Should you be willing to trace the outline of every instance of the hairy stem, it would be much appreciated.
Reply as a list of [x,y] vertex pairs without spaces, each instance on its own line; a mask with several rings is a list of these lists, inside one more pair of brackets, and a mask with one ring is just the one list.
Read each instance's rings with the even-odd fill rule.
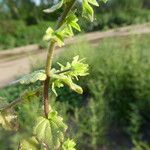
[[[22,102],[27,101],[21,97],[17,99],[6,105],[2,107],[0,107],[0,111],[5,111],[14,107],[20,104],[22,104]],[[39,89],[36,90],[34,94],[38,97],[40,95],[41,91],[40,87]]]
[[[54,50],[56,45],[56,42],[55,41],[51,41],[49,46],[48,51],[47,57],[45,70],[46,72],[47,78],[44,82],[44,109],[45,117],[48,118],[49,108],[50,110],[49,105],[49,90],[50,76],[50,72],[52,64]],[[56,30],[60,28],[63,24],[65,20],[65,19],[70,11],[76,0],[72,0],[66,4],[64,10],[64,12],[63,12],[61,17],[60,18],[56,27]]]

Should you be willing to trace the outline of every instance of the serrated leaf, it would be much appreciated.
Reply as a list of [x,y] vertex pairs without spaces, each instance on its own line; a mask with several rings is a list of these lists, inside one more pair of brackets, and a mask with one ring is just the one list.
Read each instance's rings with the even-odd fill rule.
[[54,33],[54,31],[51,27],[47,27],[49,28],[47,29],[45,34],[43,38],[43,40],[48,41],[51,39]]
[[27,139],[24,139],[21,141],[19,150],[39,150],[40,148],[39,144],[35,137],[31,137]]
[[65,38],[70,37],[74,35],[73,32],[73,31],[70,25],[68,25],[63,29],[62,33]]
[[96,6],[100,6],[99,5],[97,1],[98,0],[88,0],[89,3]]
[[19,80],[20,83],[22,84],[26,84],[35,83],[37,81],[45,81],[46,79],[46,75],[44,70],[37,70],[39,71],[34,71],[34,72],[25,76],[20,79]]
[[66,66],[61,65],[63,64],[58,63],[61,68],[60,70],[72,69],[70,70],[72,71],[67,72],[66,75],[73,77],[78,78],[78,76],[84,76],[88,75],[89,65],[84,63],[83,64],[84,59],[81,59],[80,61],[79,56],[76,56],[72,59],[74,60],[70,63],[68,63],[68,61]]
[[73,82],[71,78],[72,77],[67,76],[62,74],[63,75],[53,75],[52,78],[57,79],[54,81],[54,85],[56,80],[56,82],[60,81],[58,82],[63,83],[69,86],[71,90],[72,90],[78,93],[78,94],[82,94],[83,93],[83,89],[78,85]]
[[59,2],[55,5],[50,8],[43,10],[45,13],[51,13],[55,11],[56,11],[56,10],[61,8],[63,4],[63,0],[59,0],[61,1]]
[[[75,12],[71,12],[67,18],[66,19],[67,26],[75,29],[79,31],[81,31],[80,27],[77,22],[78,20],[77,15],[76,17]],[[71,28],[70,31],[72,31],[72,34],[73,36],[73,32]]]
[[93,22],[94,18],[94,13],[93,9],[90,5],[87,0],[83,0],[83,4],[81,5],[83,5],[83,9],[82,16],[88,19],[90,19],[91,22]]
[[64,135],[63,135],[67,128],[67,126],[63,123],[63,119],[59,116],[58,115],[56,111],[53,111],[49,113],[48,118],[49,119],[47,119],[43,117],[39,117],[37,120],[36,124],[34,128],[34,133],[36,137],[37,137],[39,141],[44,143],[47,144],[50,149],[56,149],[60,147],[61,141],[62,143],[64,139]]
[[62,148],[62,150],[77,150],[75,149],[76,143],[72,140],[68,139],[63,143]]
[[55,36],[53,38],[57,43],[59,47],[60,45],[60,47],[64,45],[64,39],[62,34],[60,33],[62,32],[55,32]]
[[[88,75],[88,65],[84,63],[83,62],[84,59],[79,60],[79,56],[75,56],[73,59],[73,61],[71,63],[67,62],[66,66],[61,65],[63,64],[58,63],[60,67],[60,71],[64,72],[60,74],[57,74],[58,70],[54,72],[51,71],[52,83],[52,90],[57,97],[56,87],[57,88],[59,88],[64,86],[65,84],[69,86],[71,90],[72,90],[78,93],[78,94],[82,94],[83,93],[83,89],[78,85],[74,83],[74,79],[76,79],[78,80],[79,75],[80,76],[84,76]],[[68,70],[66,73],[65,70]]]
[[71,22],[70,25],[75,29],[79,31],[81,31],[80,26],[75,22]]

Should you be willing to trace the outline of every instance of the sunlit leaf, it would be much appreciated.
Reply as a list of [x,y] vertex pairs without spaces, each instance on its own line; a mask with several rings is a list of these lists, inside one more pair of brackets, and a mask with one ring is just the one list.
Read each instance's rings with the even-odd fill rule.
[[43,10],[45,13],[51,13],[55,11],[56,11],[56,10],[61,8],[63,4],[63,0],[60,0],[59,2],[50,8]]
[[63,143],[62,148],[62,150],[76,150],[75,147],[76,143],[72,140],[68,139]]
[[39,150],[40,148],[39,144],[35,137],[30,137],[32,138],[25,139],[20,142],[20,146],[19,150]]
[[39,71],[34,71],[34,72],[23,77],[18,81],[22,84],[26,84],[35,83],[37,81],[42,81],[46,80],[46,75],[44,70],[37,70]]
[[83,4],[81,5],[83,5],[83,9],[82,16],[88,19],[91,19],[89,20],[93,22],[94,18],[94,11],[92,7],[90,5],[87,0],[83,0]]
[[98,0],[88,0],[89,3],[96,6],[100,6],[99,5],[97,1]]
[[62,32],[55,32],[55,36],[54,34],[53,38],[57,43],[59,47],[60,45],[60,47],[64,45],[64,38],[62,34],[60,33]]
[[70,63],[66,63],[68,64],[65,66],[61,65],[63,64],[57,63],[60,65],[61,69],[61,70],[65,70],[70,68],[72,70],[68,72],[65,74],[73,77],[78,78],[78,76],[85,76],[89,74],[88,72],[89,68],[89,65],[84,63],[84,59],[81,59],[80,61],[79,56],[76,56],[72,59],[74,60]]
[[51,27],[47,27],[49,28],[46,30],[45,36],[44,34],[43,40],[48,41],[52,38],[54,31]]
[[63,122],[63,119],[59,116],[58,115],[56,111],[53,111],[49,113],[48,118],[49,119],[47,119],[43,117],[39,117],[37,120],[36,124],[34,128],[34,133],[36,137],[37,137],[39,141],[44,143],[47,144],[50,149],[56,149],[60,147],[61,142],[63,142],[64,138],[64,132],[66,131],[67,127]]
[[[59,82],[67,85],[71,88],[70,89],[78,93],[78,94],[82,94],[83,93],[83,89],[78,85],[73,82],[71,78],[71,77],[61,74],[59,75],[53,75],[52,78],[55,79],[54,83],[53,83],[55,87],[55,82]],[[55,94],[55,91],[54,92]]]
[[70,25],[75,29],[79,31],[81,31],[80,26],[75,22],[71,22]]
[[70,13],[66,19],[66,21],[67,25],[71,27],[72,28],[77,29],[75,30],[81,31],[79,24],[77,23],[78,21],[78,19],[76,15],[75,16],[75,12],[71,12],[73,13]]

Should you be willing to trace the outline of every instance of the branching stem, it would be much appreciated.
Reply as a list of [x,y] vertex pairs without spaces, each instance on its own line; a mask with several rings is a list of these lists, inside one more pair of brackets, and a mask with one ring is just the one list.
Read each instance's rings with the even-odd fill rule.
[[[14,107],[20,104],[23,104],[21,103],[25,101],[25,98],[24,100],[21,96],[20,98],[18,98],[10,103],[2,107],[0,107],[0,111],[5,111]],[[41,88],[37,89],[37,91],[35,93],[36,96],[38,97],[39,96],[41,92]]]
[[[50,110],[48,109],[50,109],[49,106],[49,90],[50,76],[50,72],[52,64],[54,50],[56,45],[56,42],[55,41],[51,41],[49,46],[48,51],[47,57],[45,70],[47,77],[47,78],[44,83],[44,109],[45,117],[48,118],[48,114]],[[64,23],[65,19],[73,6],[76,0],[73,0],[69,1],[66,5],[65,3],[65,7],[61,17],[60,18],[56,27],[56,30],[60,28]]]

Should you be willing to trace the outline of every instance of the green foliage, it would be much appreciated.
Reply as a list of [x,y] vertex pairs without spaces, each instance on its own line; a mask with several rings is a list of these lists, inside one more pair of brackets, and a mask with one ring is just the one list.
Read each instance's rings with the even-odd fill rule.
[[27,75],[20,79],[19,80],[20,83],[22,84],[26,84],[35,83],[37,81],[44,81],[46,79],[46,75],[44,70],[38,70],[40,71],[35,71],[32,73]]
[[76,144],[75,143],[73,140],[68,139],[63,143],[62,148],[62,150],[75,150],[75,148],[74,148]]
[[[87,90],[86,107],[82,108],[74,108],[72,107],[68,108],[69,115],[72,110],[73,115],[67,121],[73,124],[72,128],[73,132],[82,131],[78,134],[73,136],[78,139],[86,139],[77,146],[81,149],[84,147],[87,149],[97,149],[105,144],[106,132],[107,127],[110,131],[115,127],[121,127],[121,130],[125,130],[131,126],[132,134],[138,134],[142,125],[141,120],[146,124],[147,122],[144,112],[149,112],[149,107],[145,105],[141,107],[141,104],[149,104],[149,79],[149,71],[148,73],[149,60],[145,53],[137,48],[134,40],[130,39],[131,41],[122,48],[121,41],[114,46],[114,39],[111,39],[111,54],[109,49],[106,50],[107,41],[103,41],[102,46],[95,48],[92,53],[90,48],[87,44],[87,51],[81,51],[81,55],[85,55],[87,58],[91,68],[91,72],[84,82],[84,86]],[[51,64],[55,45],[63,46],[65,37],[73,36],[73,29],[80,30],[78,23],[78,19],[76,16],[76,11],[72,10],[73,8],[74,0],[67,0],[59,2],[46,11],[52,12],[62,7],[64,11],[56,29],[55,30],[50,27],[47,30],[44,39],[50,43],[45,71],[43,70],[36,71],[26,76],[18,81],[22,84],[27,84],[44,81],[43,95],[41,96],[42,92],[34,88],[33,90],[27,90],[22,94],[20,96],[19,103],[24,102],[23,106],[18,106],[16,110],[17,117],[19,125],[19,130],[17,127],[17,139],[19,142],[19,149],[30,149],[28,148],[37,149],[70,149],[74,150],[75,143],[71,139],[64,142],[65,134],[67,127],[62,118],[58,115],[57,111],[53,111],[52,103],[49,104],[49,84],[51,90],[57,95],[55,88],[64,86],[64,84],[68,85],[71,89],[80,94],[84,93],[81,87],[74,83],[75,78],[77,81],[79,77],[88,75],[88,65],[83,63],[83,60],[79,60],[78,56],[74,57],[72,63],[67,63],[66,67],[59,63],[60,69],[51,68]],[[6,129],[10,129],[12,121],[16,116],[12,116],[11,108],[17,105],[18,101],[2,106],[0,114],[0,124]],[[84,0],[81,2],[83,9],[81,14],[92,21],[94,20],[94,11],[91,5],[98,6],[97,0]],[[139,143],[141,144],[135,146],[139,148],[147,148],[147,145]],[[135,47],[129,46],[130,51],[126,51],[128,44],[130,45],[135,44]],[[44,109],[42,109],[43,104],[39,102],[44,97]],[[99,48],[103,49],[98,53],[95,51]],[[61,56],[63,61],[68,58]],[[69,58],[72,54],[67,53]],[[135,113],[138,117],[134,118]],[[145,66],[145,62],[147,62],[147,66]],[[133,100],[137,100],[136,104]],[[109,122],[107,119],[109,114]],[[144,102],[139,102],[144,99]],[[11,109],[8,112],[7,109]]]
[[[55,94],[57,97],[57,93],[55,89],[56,88],[60,88],[64,86],[64,84],[68,85],[72,90],[80,94],[84,93],[83,92],[82,88],[76,84],[74,83],[74,79],[78,80],[78,77],[84,76],[88,75],[88,65],[83,63],[83,61],[84,59],[79,60],[79,56],[75,56],[77,57],[74,57],[72,62],[70,63],[68,62],[66,66],[61,65],[63,64],[58,63],[60,67],[59,71],[53,68],[51,71],[52,85],[52,90]],[[46,79],[46,75],[44,70],[37,70],[39,71],[35,71],[32,73],[27,75],[16,81],[16,82],[20,82],[22,84],[29,84],[34,83],[38,81],[45,81]],[[27,94],[23,94],[27,97],[27,96],[31,96],[35,94],[35,91],[27,91]],[[23,95],[22,97],[24,97]]]
[[[13,109],[8,109],[10,110],[0,111],[0,127],[1,125],[4,129],[12,131],[10,130],[15,131],[18,129],[17,117],[16,114],[15,114]],[[1,100],[0,98],[0,110],[8,104],[6,101],[7,100]]]
[[[65,50],[59,58],[55,60],[53,67],[60,69],[55,62],[61,63],[65,67],[66,62],[72,62],[72,57],[78,55],[82,58],[85,58],[89,65],[89,75],[77,83],[82,86],[84,91],[84,95],[79,95],[71,91],[66,87],[57,90],[58,97],[56,98],[56,102],[52,102],[52,108],[55,108],[63,117],[68,124],[69,128],[67,133],[74,139],[78,141],[76,145],[77,149],[92,149],[95,147],[102,147],[100,146],[115,143],[119,146],[118,135],[115,131],[121,132],[122,130],[128,134],[130,139],[135,138],[140,138],[141,141],[145,137],[149,137],[148,129],[149,131],[149,109],[150,103],[149,99],[150,95],[149,90],[149,59],[150,55],[149,50],[149,35],[144,35],[142,36],[118,38],[111,38],[102,40],[99,46],[93,47],[87,43],[81,42],[82,44],[73,45]],[[38,100],[35,100],[29,108],[27,104],[19,109],[20,111],[20,118],[23,124],[25,123],[30,124],[35,119],[29,117],[37,106]],[[27,89],[27,86],[23,87],[19,85],[18,86],[6,88],[0,91],[0,97],[6,97],[9,101],[18,97],[16,94]],[[0,141],[0,146],[4,143]],[[116,147],[110,146],[117,150]],[[21,109],[25,110],[21,113]],[[1,135],[5,131],[1,131]],[[31,118],[27,121],[24,121],[29,118]],[[123,135],[120,133],[121,135],[120,139]],[[121,146],[119,149],[123,149]],[[8,137],[11,136],[7,134]]]
[[10,130],[17,130],[18,128],[17,120],[17,116],[11,111],[7,112],[9,111],[4,111],[6,112],[1,112],[0,115],[0,124],[4,129],[12,131]]
[[[34,3],[30,1],[25,1],[21,0],[20,3],[13,6],[18,7],[19,11],[20,18],[15,21],[12,15],[2,9],[0,16],[1,20],[0,25],[0,50],[15,47],[36,43],[40,43],[39,45],[41,46],[41,38],[46,29],[50,26],[47,21],[51,20],[51,27],[54,26],[56,20],[59,15],[61,8],[57,11],[48,15],[41,12],[41,10],[47,8],[47,2],[42,3],[38,6],[34,5]],[[91,3],[95,3],[95,1],[86,1],[90,7],[91,9],[85,9],[85,10],[89,11],[89,14],[85,14],[86,18],[89,17],[94,21],[91,23],[83,18],[79,13],[81,11],[76,11],[76,14],[79,18],[79,23],[84,31],[88,31],[103,30],[110,28],[115,28],[118,26],[123,26],[133,24],[138,24],[148,22],[150,21],[149,0],[131,0],[133,1],[127,0],[112,0],[108,1],[105,5],[102,0],[100,0],[100,7],[95,7],[95,15],[94,19],[90,14],[94,12],[89,10],[93,9]],[[72,25],[79,30],[79,28],[73,23]],[[53,1],[51,1],[49,6],[52,6]],[[81,6],[80,1],[77,7]],[[8,7],[9,10],[14,7]],[[17,1],[14,3],[18,3]],[[84,1],[81,2],[84,3]]]
[[149,150],[150,148],[150,144],[144,143],[146,142],[139,141],[135,141],[133,142],[135,146],[135,147],[131,149],[134,150]]
[[49,9],[45,9],[44,12],[47,13],[51,13],[62,7],[63,3],[63,0],[59,0],[61,1],[59,2],[50,8]]
[[57,44],[61,47],[63,44],[64,46],[64,38],[69,37],[74,35],[73,30],[73,28],[79,31],[81,31],[80,27],[77,22],[78,20],[78,19],[75,14],[75,12],[70,12],[70,14],[65,18],[65,22],[63,26],[59,29],[55,31],[50,27],[48,28],[44,37],[43,36],[43,40],[47,41],[51,41],[49,40],[56,42],[57,42]]
[[26,150],[30,149],[35,150],[40,149],[40,147],[37,140],[36,141],[35,137],[31,137],[31,138],[25,140],[25,139],[21,141],[19,150]]
[[140,115],[139,110],[137,107],[137,105],[132,104],[131,109],[132,107],[132,110],[130,114],[130,125],[128,131],[132,138],[132,139],[136,139],[137,140],[141,139],[141,136],[139,131],[141,126],[141,121],[142,119]]
[[75,30],[81,31],[80,27],[77,22],[78,22],[78,18],[77,17],[74,13],[70,13],[66,19],[66,22],[68,30],[70,30],[71,33],[73,33],[72,28],[77,29]]
[[63,45],[64,45],[63,36],[62,38],[63,35],[59,32],[56,31],[56,33],[50,26],[46,31],[46,33],[44,37],[43,36],[43,40],[48,41],[52,40],[53,41],[57,42],[60,47]]
[[[61,65],[63,64],[58,63],[60,67],[61,67],[59,71],[55,71],[55,69],[53,69],[54,74],[53,72],[52,77],[55,80],[53,81],[52,82],[52,90],[57,96],[57,93],[55,89],[56,88],[58,87],[59,88],[64,86],[64,84],[68,85],[70,88],[71,89],[76,92],[80,94],[84,93],[83,92],[82,88],[76,84],[74,83],[74,79],[77,79],[78,81],[78,77],[83,76],[89,75],[88,74],[88,65],[83,63],[83,59],[79,60],[78,61],[79,57],[80,56],[76,56],[75,58],[74,56],[72,63],[70,63],[68,62],[66,66]],[[61,74],[57,74],[57,72],[62,72]]]
[[[99,142],[104,141],[105,144],[106,131],[104,127],[106,127],[107,131],[110,131],[110,136],[117,136],[115,132],[116,127],[120,133],[123,132],[123,134],[129,133],[130,137],[132,137],[140,139],[146,136],[149,136],[144,127],[149,128],[149,108],[150,104],[149,97],[150,97],[149,92],[149,66],[150,62],[149,59],[150,55],[149,50],[149,35],[145,35],[143,36],[136,36],[125,38],[112,38],[103,40],[99,43],[101,44],[95,48],[88,44],[82,42],[82,44],[72,46],[67,50],[56,60],[62,63],[70,60],[73,56],[77,54],[85,58],[89,65],[90,70],[89,75],[80,82],[79,83],[86,90],[84,96],[74,98],[76,101],[80,102],[79,99],[84,99],[79,103],[75,103],[79,108],[86,104],[90,96],[94,101],[94,107],[96,111],[97,109],[96,116],[101,114],[101,117],[93,117],[96,118],[100,118],[104,115],[106,120],[100,121],[99,123],[95,123],[97,127],[92,127],[89,117],[88,111],[86,111],[91,109],[83,107],[81,112],[77,110],[79,118],[76,124],[79,125],[79,134],[77,137],[80,141],[80,149],[87,146],[88,142],[90,148],[95,145],[90,143],[88,140],[93,137],[93,141],[97,141],[97,145],[102,144]],[[102,133],[99,129],[96,130],[101,136],[93,136],[88,128],[97,128],[101,124]],[[56,98],[61,101],[68,101],[73,96],[68,90],[68,96],[70,93],[70,98],[62,97]],[[100,99],[103,104],[99,105],[97,104]],[[96,92],[99,93],[99,96],[95,96],[98,98],[93,98],[94,95],[97,95]],[[116,142],[118,138],[113,138],[112,141]],[[64,88],[60,93],[67,92]],[[94,87],[88,82],[96,84]],[[85,143],[79,138],[84,139]],[[95,138],[97,137],[102,137],[99,139]],[[89,131],[88,136],[86,131]],[[83,118],[79,115],[82,114]],[[87,141],[86,140],[85,136],[87,136]],[[100,93],[104,93],[101,96]],[[85,97],[86,94],[89,97]],[[104,106],[104,109],[100,108]],[[81,125],[83,128],[82,130]]]
[[[95,16],[96,19],[94,19],[93,23],[89,23],[89,22],[81,18],[79,23],[85,32],[90,31],[105,30],[110,28],[114,28],[118,27],[123,26],[134,24],[139,24],[143,23],[148,22],[150,21],[150,12],[148,8],[147,10],[146,4],[145,6],[147,0],[135,0],[131,1],[127,0],[110,0],[109,2],[104,5],[105,4],[101,4],[101,7],[96,7]],[[87,25],[88,22],[88,27]]]
[[88,71],[88,66],[89,68],[88,64],[86,64],[84,63],[84,59],[79,60],[79,56],[78,55],[74,57],[72,62],[70,63],[68,62],[66,66],[61,65],[63,64],[58,63],[61,68],[60,71],[62,71],[70,69],[71,70],[65,73],[67,76],[71,76],[72,78],[76,78],[78,81],[78,75],[79,77],[86,76],[89,74]]
[[79,140],[78,145],[78,149],[84,149],[82,148],[93,149],[97,149],[101,147],[106,144],[106,138],[108,127],[108,120],[109,122],[108,115],[109,115],[108,112],[106,103],[103,97],[103,87],[99,86],[101,82],[97,81],[97,83],[96,83],[92,81],[90,83],[92,95],[92,98],[90,99],[86,102],[86,106],[79,108],[74,108],[74,117],[71,117],[71,118],[73,122],[77,127],[77,129],[71,129],[75,132],[72,133],[76,133],[77,131],[77,134],[73,135],[73,137]]
[[67,127],[62,121],[63,119],[59,116],[58,116],[56,111],[51,111],[49,114],[48,119],[47,119],[43,117],[38,117],[37,119],[37,123],[35,125],[34,129],[34,133],[40,142],[44,143],[53,149],[58,149],[60,147],[61,141],[62,143],[64,139],[64,135],[63,135],[67,128]]
[[[60,64],[61,70],[51,69],[51,64],[53,57],[53,52],[57,43],[59,46],[64,45],[64,39],[73,35],[73,28],[80,31],[80,27],[77,23],[78,19],[75,14],[75,11],[72,11],[72,7],[76,1],[74,0],[64,1],[62,0],[45,12],[52,12],[56,10],[65,5],[64,11],[62,14],[60,21],[58,21],[58,25],[54,31],[50,26],[46,31],[46,35],[44,36],[44,40],[50,42],[50,47],[49,45],[46,63],[45,70],[39,70],[27,75],[13,83],[28,84],[34,83],[38,81],[44,81],[43,95],[44,101],[44,110],[45,117],[40,115],[41,110],[40,108],[38,112],[39,103],[37,103],[35,111],[32,115],[28,115],[24,116],[24,110],[32,109],[32,104],[33,100],[36,100],[41,98],[39,90],[35,89],[31,90],[27,90],[22,94],[21,94],[19,99],[12,103],[8,104],[0,109],[0,123],[4,129],[11,127],[12,120],[17,117],[11,116],[10,112],[7,114],[3,114],[8,110],[17,105],[21,102],[30,102],[31,104],[26,107],[26,104],[24,109],[18,109],[18,119],[19,117],[18,123],[20,124],[20,128],[16,130],[18,130],[21,137],[23,137],[19,141],[18,149],[38,149],[38,145],[41,146],[44,144],[45,148],[43,149],[59,149],[61,146],[61,144],[64,140],[64,134],[67,128],[67,126],[63,123],[63,119],[58,115],[56,111],[48,110],[51,108],[51,104],[49,104],[49,85],[52,85],[52,90],[56,95],[55,87],[62,87],[64,83],[69,86],[73,90],[80,94],[84,93],[83,92],[82,88],[74,83],[73,80],[74,78],[78,79],[78,76],[86,76],[88,69],[88,65],[81,62],[84,60],[79,60],[79,56],[74,57],[72,63],[67,63],[66,67]],[[71,141],[66,141],[63,148],[68,149],[74,149],[75,144]],[[29,120],[36,120],[35,124],[32,131],[32,126],[29,122]],[[34,137],[29,139],[24,139],[26,134],[27,138],[32,135],[33,133]],[[26,131],[23,136],[20,129]],[[15,11],[16,17],[20,16]],[[27,119],[24,118],[27,116]]]
[[15,47],[22,46],[30,44],[40,43],[42,37],[45,31],[49,25],[54,26],[54,22],[48,23],[50,22],[43,21],[45,22],[41,22],[37,25],[35,25],[27,26],[24,22],[20,21],[11,21],[10,19],[9,23],[6,21],[1,21],[0,26],[0,50],[5,49],[13,48]]

